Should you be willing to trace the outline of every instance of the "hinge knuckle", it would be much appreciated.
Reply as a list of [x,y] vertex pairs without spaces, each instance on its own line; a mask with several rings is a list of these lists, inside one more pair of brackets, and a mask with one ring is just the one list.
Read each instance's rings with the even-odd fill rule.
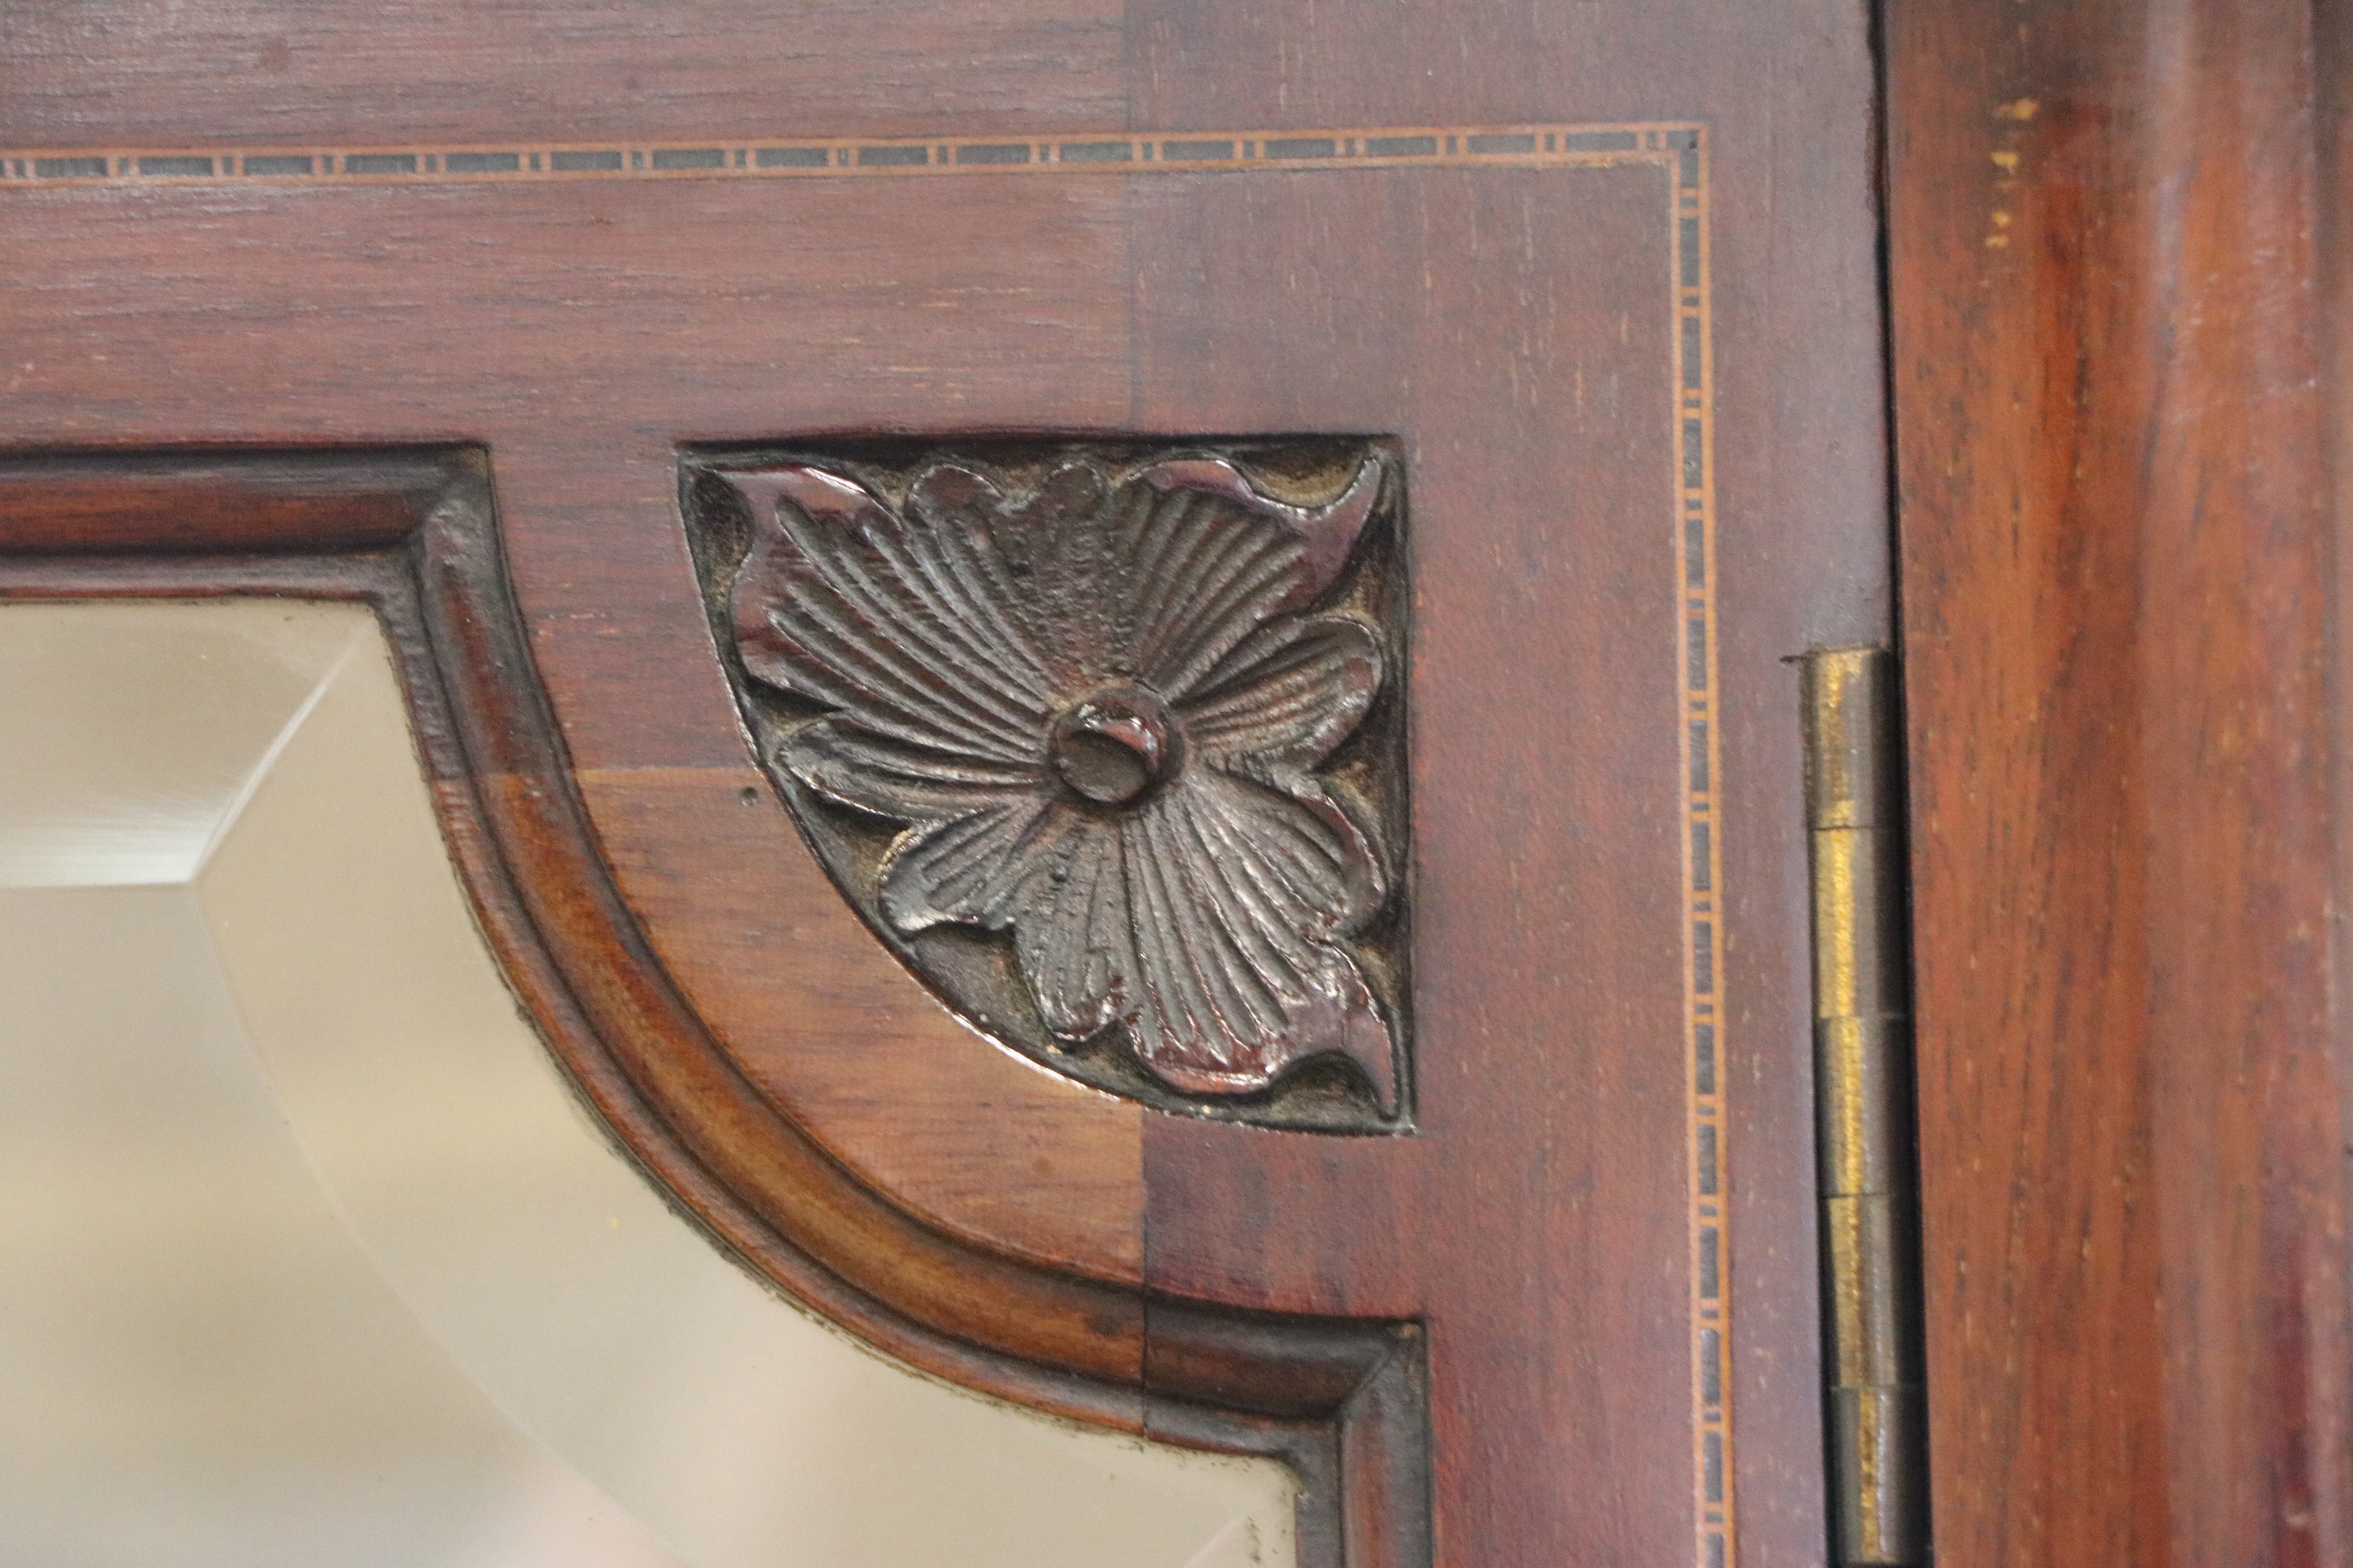
[[1900,752],[1895,661],[1883,648],[1818,650],[1802,660],[1813,943],[1818,1155],[1823,1266],[1831,1483],[1837,1561],[1843,1564],[1915,1564],[1928,1562],[1924,1371],[1921,1342]]

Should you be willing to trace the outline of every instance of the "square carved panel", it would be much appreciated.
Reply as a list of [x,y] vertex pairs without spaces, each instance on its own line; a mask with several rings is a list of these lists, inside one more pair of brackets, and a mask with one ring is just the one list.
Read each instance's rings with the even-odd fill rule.
[[718,648],[758,754],[816,855],[875,934],[981,1036],[1068,1077],[1171,1112],[1324,1131],[1397,1132],[1411,1125],[1405,478],[1397,443],[1371,437],[832,441],[695,451],[682,466],[682,506]]

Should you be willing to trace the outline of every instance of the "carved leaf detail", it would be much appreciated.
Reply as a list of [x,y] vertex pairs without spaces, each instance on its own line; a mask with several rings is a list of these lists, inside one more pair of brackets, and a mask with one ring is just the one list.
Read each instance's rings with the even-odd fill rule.
[[880,869],[881,909],[902,932],[954,921],[1011,935],[1020,972],[1050,1030],[1074,1042],[1119,1026],[1148,1071],[1185,1092],[1220,1096],[1264,1089],[1297,1061],[1336,1051],[1364,1068],[1388,1109],[1395,1094],[1391,1031],[1345,942],[1384,903],[1381,850],[1311,772],[1360,724],[1383,679],[1379,642],[1346,615],[1304,615],[1343,572],[1382,487],[1376,458],[1326,507],[1303,510],[1261,495],[1233,465],[1207,457],[1161,463],[1114,481],[1086,461],[1057,468],[1029,495],[1011,495],[988,473],[938,463],[914,478],[902,510],[846,477],[806,465],[726,476],[752,507],[755,530],[729,602],[738,652],[750,676],[831,710],[783,742],[777,763],[828,799],[905,824]]

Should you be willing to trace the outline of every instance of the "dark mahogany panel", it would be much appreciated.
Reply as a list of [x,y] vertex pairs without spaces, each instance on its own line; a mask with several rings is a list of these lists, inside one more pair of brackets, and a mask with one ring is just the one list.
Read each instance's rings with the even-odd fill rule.
[[[0,201],[13,442],[44,448],[464,441],[487,451],[512,585],[587,844],[712,1079],[677,1094],[805,1137],[797,1164],[744,1156],[717,1185],[765,1223],[804,1225],[891,1310],[1007,1363],[926,1362],[994,1387],[1216,1444],[1208,1405],[1313,1431],[1299,1462],[1368,1505],[1340,1508],[1366,1565],[1419,1551],[1421,1329],[1440,1441],[1435,1534],[1446,1561],[1811,1562],[1822,1543],[1796,680],[1778,661],[1814,644],[1883,637],[1885,590],[1863,19],[1843,7],[1480,6],[1402,17],[1389,6],[1060,8],[508,6],[469,33],[409,8],[213,4],[154,16],[93,3],[15,10]],[[859,922],[765,784],[717,658],[678,510],[680,454],[735,443],[1032,435],[1172,438],[1323,434],[1395,440],[1406,456],[1414,584],[1416,1014],[1431,1025],[1414,1136],[1347,1138],[1176,1120],[1050,1076],[973,1035]],[[480,149],[604,140],[620,161],[507,180]],[[1345,1316],[1365,1331],[1284,1340],[1283,1321],[1191,1311],[1185,1298]],[[836,138],[811,177],[753,178],[762,138]],[[1098,1405],[1001,1373],[1007,1363],[1076,1367],[1124,1394]],[[213,544],[298,542],[260,499]],[[148,155],[241,160],[236,177],[140,173]],[[965,159],[965,139],[1035,143],[1019,170]],[[269,148],[298,149],[312,176],[253,174]]]

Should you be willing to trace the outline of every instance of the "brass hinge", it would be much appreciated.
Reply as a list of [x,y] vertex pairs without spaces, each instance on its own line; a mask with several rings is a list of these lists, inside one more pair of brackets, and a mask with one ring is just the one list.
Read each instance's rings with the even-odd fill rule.
[[1907,984],[1906,903],[1895,662],[1883,648],[1817,650],[1802,659],[1814,961],[1817,1118],[1831,1503],[1837,1562],[1845,1564],[1917,1564],[1928,1562],[1925,1403]]

